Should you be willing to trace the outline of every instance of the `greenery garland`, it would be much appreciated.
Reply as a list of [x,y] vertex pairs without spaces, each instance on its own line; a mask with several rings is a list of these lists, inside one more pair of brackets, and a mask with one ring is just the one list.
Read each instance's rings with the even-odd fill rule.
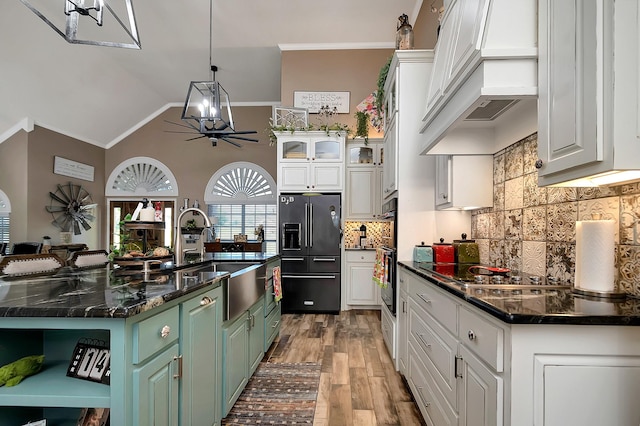
[[375,103],[380,116],[382,116],[384,111],[384,88],[387,77],[390,67],[392,60],[392,55],[383,66],[380,70],[377,82],[377,89]]

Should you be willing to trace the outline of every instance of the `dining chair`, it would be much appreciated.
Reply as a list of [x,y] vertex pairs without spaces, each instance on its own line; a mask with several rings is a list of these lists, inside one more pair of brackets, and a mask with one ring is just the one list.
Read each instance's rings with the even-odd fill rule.
[[36,254],[40,253],[42,247],[42,243],[32,242],[20,242],[18,243],[14,243],[12,247],[11,253],[12,255],[23,254]]

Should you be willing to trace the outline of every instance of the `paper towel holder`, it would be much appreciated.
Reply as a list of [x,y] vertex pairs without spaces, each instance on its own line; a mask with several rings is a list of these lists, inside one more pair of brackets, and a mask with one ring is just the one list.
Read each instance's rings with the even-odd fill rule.
[[602,291],[586,290],[574,287],[573,288],[573,293],[589,297],[591,299],[608,299],[623,300],[627,298],[627,293],[623,292],[614,292]]

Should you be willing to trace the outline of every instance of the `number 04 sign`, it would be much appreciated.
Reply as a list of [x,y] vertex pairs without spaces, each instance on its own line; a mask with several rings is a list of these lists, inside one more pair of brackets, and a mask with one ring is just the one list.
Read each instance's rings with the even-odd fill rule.
[[106,384],[110,384],[110,351],[102,341],[89,340],[81,339],[76,345],[67,372],[67,376]]

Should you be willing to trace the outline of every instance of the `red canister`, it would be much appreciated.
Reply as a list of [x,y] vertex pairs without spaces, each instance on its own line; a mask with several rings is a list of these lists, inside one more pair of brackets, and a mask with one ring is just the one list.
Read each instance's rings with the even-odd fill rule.
[[440,238],[440,242],[432,244],[434,261],[436,263],[454,263],[455,259],[455,253],[453,245],[449,243],[444,243],[444,238]]

